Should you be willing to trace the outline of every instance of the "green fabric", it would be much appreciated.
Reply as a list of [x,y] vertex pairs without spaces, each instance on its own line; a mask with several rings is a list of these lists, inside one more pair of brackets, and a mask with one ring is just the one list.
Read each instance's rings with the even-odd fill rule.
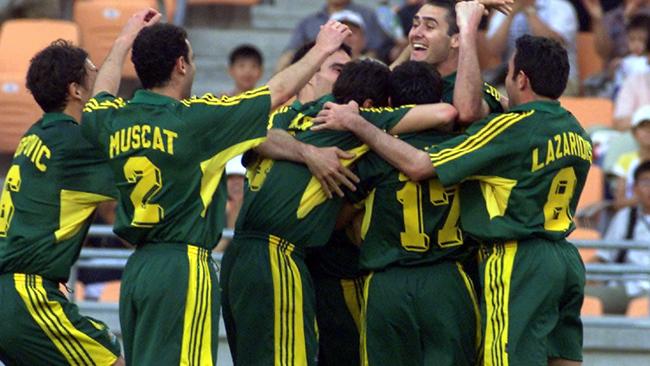
[[[500,102],[501,98],[501,95],[496,87],[484,82],[483,85],[483,91],[482,96],[489,107],[491,113],[499,113],[504,111]],[[453,96],[457,73],[455,72],[449,75],[448,75],[443,78],[443,85],[442,100],[443,102],[453,104]]]
[[[318,344],[316,324],[314,288],[301,251],[289,253],[284,249],[271,244],[268,237],[245,236],[241,235],[235,237],[226,250],[221,263],[220,281],[222,286],[222,312],[230,349],[234,363],[240,365],[275,365],[277,356],[288,364],[303,364],[289,349],[301,341],[300,335],[293,331],[297,318],[302,315],[304,340],[307,366],[317,365]],[[277,260],[282,284],[280,289],[274,288],[271,252]],[[275,324],[275,299],[286,306],[294,305],[290,310],[280,311],[280,325]],[[277,325],[281,330],[281,341],[276,340],[274,330]],[[302,297],[302,308],[296,302],[298,297]],[[299,278],[302,286],[296,286],[295,278]]]
[[[412,182],[375,153],[370,153],[357,163],[355,170],[361,180],[356,191],[349,194],[352,200],[357,201],[369,194],[375,197],[367,200],[364,220],[368,225],[361,248],[360,265],[363,270],[378,270],[394,264],[403,265],[418,265],[424,263],[430,263],[449,258],[460,258],[465,252],[462,246],[463,238],[457,224],[459,208],[455,209],[455,218],[452,212],[453,201],[459,199],[456,187],[444,189],[436,179],[419,182]],[[450,138],[450,136],[433,131],[422,133],[405,135],[400,138],[419,149],[430,150],[433,146]],[[420,243],[413,241],[406,231],[415,232]],[[405,226],[406,221],[412,226],[409,230]],[[406,198],[404,194],[412,194],[411,198]],[[417,220],[421,220],[421,225],[417,225]]]
[[372,274],[367,285],[367,306],[365,317],[366,338],[365,342],[368,365],[387,365],[406,366],[427,365],[452,366],[475,365],[477,345],[477,322],[475,309],[469,292],[455,262],[451,261],[443,261],[438,263],[420,266],[406,267],[395,266]]
[[[16,281],[13,274],[2,274],[0,278],[0,312],[0,360],[8,365],[69,365],[70,363],[34,319],[25,302],[17,291],[17,287],[33,286],[35,275],[27,275],[27,280]],[[58,283],[44,280],[42,289],[46,291],[38,298],[31,298],[35,305],[42,310],[47,308],[51,309],[54,303],[61,307],[65,316],[75,328],[95,341],[102,347],[100,356],[89,349],[89,344],[80,337],[76,338],[70,336],[64,339],[58,337],[73,359],[77,360],[84,359],[90,364],[88,357],[116,359],[121,353],[120,344],[105,324],[98,320],[81,315],[76,304],[69,302],[60,290]],[[54,321],[55,317],[52,313],[48,313],[50,321]],[[80,355],[85,352],[88,356]],[[62,324],[58,319],[57,324]]]
[[355,311],[360,315],[362,304],[364,277],[359,277],[355,279],[344,280],[323,274],[313,276],[314,286],[316,297],[316,315],[318,327],[319,354],[318,361],[318,366],[330,366],[347,365],[351,366],[360,365],[359,352],[359,330],[344,295],[344,286],[348,287],[347,291],[354,295],[354,301],[350,304],[356,307]]
[[[82,127],[85,136],[107,156],[120,192],[120,198],[114,230],[119,236],[136,245],[147,243],[168,243],[193,244],[210,250],[218,243],[225,221],[226,186],[222,174],[228,160],[261,143],[266,134],[270,104],[270,93],[267,86],[233,97],[217,98],[210,94],[181,101],[140,89],[131,101],[126,102],[102,92],[86,104]],[[146,220],[133,216],[135,210],[152,210]],[[147,179],[137,176],[144,173]]]
[[[334,227],[335,220],[342,203],[341,198],[323,199],[313,203],[300,203],[304,196],[311,192],[316,196],[326,197],[321,193],[320,185],[305,165],[287,161],[275,161],[267,159],[258,162],[255,166],[249,167],[248,188],[245,193],[244,200],[236,225],[236,231],[276,235],[300,247],[322,246],[326,243]],[[301,105],[300,109],[285,107],[274,113],[271,119],[273,126],[285,128],[292,132],[296,132],[295,137],[300,141],[320,147],[336,146],[347,152],[364,146],[352,133],[335,131],[320,131],[316,132],[309,130],[311,120],[320,110],[322,105],[332,97],[327,96],[315,102]],[[368,120],[380,128],[389,129],[397,124],[410,108],[393,109],[389,108],[377,108],[366,110],[362,109],[361,114]],[[357,151],[355,156],[360,157],[366,151]]]
[[307,263],[311,274],[329,276],[341,279],[353,279],[359,277],[361,273],[359,266],[359,248],[353,244],[345,230],[334,230],[327,244],[323,246],[310,248],[307,254]]
[[[489,356],[487,349],[493,347],[493,361],[507,357],[510,365],[523,365],[540,366],[549,364],[547,358],[560,358],[577,361],[582,361],[582,346],[583,334],[580,313],[584,297],[585,269],[577,249],[565,241],[554,242],[541,239],[531,239],[517,243],[510,277],[507,273],[507,264],[509,255],[502,244],[487,244],[482,247],[483,258],[479,265],[481,285],[486,296],[481,298],[481,312],[484,334],[490,331],[487,327],[498,327],[504,324],[503,314],[507,314],[508,329],[501,329],[502,333],[507,331],[507,345],[497,342],[490,343],[487,338],[483,355]],[[495,294],[492,298],[493,308],[499,310],[488,313],[486,303],[486,297]],[[509,291],[508,306],[503,303],[503,295]],[[495,350],[505,350],[502,354]]]
[[[18,147],[4,182],[0,216],[0,226],[8,225],[8,230],[0,236],[0,273],[19,273],[38,274],[50,280],[61,282],[67,281],[71,265],[77,260],[82,243],[91,221],[92,208],[101,200],[107,200],[117,195],[110,170],[99,152],[83,139],[79,126],[72,117],[59,113],[48,113],[28,129]],[[57,238],[55,234],[66,217],[77,212],[62,212],[61,195],[64,190],[107,196],[87,205],[90,209],[85,217],[80,218],[76,228],[66,237]],[[7,227],[0,227],[0,231],[5,231]]]
[[[216,362],[218,349],[220,293],[217,273],[209,252],[205,248],[191,247],[196,252],[201,252],[195,266],[190,266],[189,255],[190,246],[164,243],[139,247],[130,257],[124,270],[120,292],[119,312],[126,365],[148,365],[181,364],[182,358],[192,360],[199,353],[205,352],[206,347],[211,350],[212,363]],[[195,288],[196,304],[190,312],[194,315],[193,322],[203,323],[204,327],[192,327],[192,332],[206,331],[207,313],[210,312],[211,335],[208,342],[204,344],[205,339],[199,336],[192,338],[188,335],[191,345],[205,347],[198,350],[190,349],[186,355],[182,353],[188,290]],[[197,281],[189,285],[191,272],[196,274]],[[211,298],[211,307],[207,306],[207,297]],[[208,288],[207,282],[212,283]]]
[[430,155],[440,181],[447,187],[461,182],[461,227],[465,233],[484,241],[521,239],[533,236],[556,240],[565,238],[575,227],[572,220],[592,159],[591,143],[587,134],[575,118],[556,101],[539,101],[518,106],[506,114],[492,115],[471,125],[465,133],[435,147]]

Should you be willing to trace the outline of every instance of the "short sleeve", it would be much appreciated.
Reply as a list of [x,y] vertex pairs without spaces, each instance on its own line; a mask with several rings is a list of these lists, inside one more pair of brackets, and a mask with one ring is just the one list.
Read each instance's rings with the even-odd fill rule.
[[356,187],[356,191],[346,191],[345,195],[349,202],[356,204],[363,201],[377,185],[386,173],[386,171],[391,171],[392,167],[387,164],[383,159],[373,152],[369,152],[356,162],[352,170],[359,178],[360,180]]
[[434,147],[430,152],[430,158],[440,180],[445,187],[460,183],[463,179],[479,173],[492,165],[497,161],[501,161],[510,156],[521,156],[522,152],[516,150],[523,144],[512,144],[518,139],[528,139],[531,133],[524,128],[517,128],[519,124],[535,111],[518,112],[503,114],[493,114],[482,120],[471,125],[465,134],[455,137]]
[[100,92],[89,100],[85,105],[83,111],[81,127],[81,132],[86,140],[94,146],[99,147],[99,134],[104,122],[108,119],[115,110],[126,105],[125,101],[121,98],[116,97],[106,92]]
[[194,124],[192,128],[198,141],[203,141],[210,151],[207,153],[213,153],[224,150],[232,146],[256,140],[261,143],[261,138],[265,137],[269,124],[269,114],[271,103],[269,86],[265,86],[238,95],[233,97],[225,96],[218,98],[211,94],[206,94],[200,98],[195,97],[181,101],[180,112],[180,117],[185,120],[190,121]]
[[411,110],[413,106],[403,106],[399,108],[361,108],[360,111],[361,116],[377,127],[385,131],[389,131],[396,126],[407,113]]
[[488,106],[491,113],[500,113],[504,112],[503,107],[501,103],[501,99],[502,95],[497,88],[485,82],[484,81],[483,90],[483,98],[486,102]]
[[286,131],[288,130],[292,120],[296,115],[288,106],[283,106],[272,113],[269,117],[269,127],[275,129],[281,129]]

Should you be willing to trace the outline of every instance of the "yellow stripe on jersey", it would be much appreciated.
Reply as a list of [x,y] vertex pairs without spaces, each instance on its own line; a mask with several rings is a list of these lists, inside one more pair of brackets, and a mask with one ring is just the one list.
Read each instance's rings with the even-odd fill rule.
[[474,313],[475,317],[476,335],[476,341],[475,348],[477,352],[477,359],[480,360],[482,352],[481,347],[482,337],[481,322],[481,318],[478,301],[476,296],[476,292],[473,283],[471,279],[467,274],[460,263],[456,261],[456,265],[460,275],[463,280],[471,300]]
[[191,106],[193,104],[201,104],[213,106],[233,106],[239,104],[243,100],[251,99],[265,95],[270,95],[270,91],[267,85],[245,92],[235,96],[227,96],[217,97],[211,93],[206,93],[200,98],[195,96],[191,98],[181,100],[181,103],[187,107]]
[[96,98],[90,98],[84,107],[83,112],[92,112],[98,110],[117,109],[122,108],[126,106],[126,104],[122,98],[117,98],[110,100],[106,100],[99,103]]
[[371,271],[365,278],[365,283],[363,289],[363,307],[360,318],[360,322],[361,326],[360,331],[360,362],[361,366],[367,366],[369,365],[367,349],[367,313],[368,297],[369,289],[373,274]]
[[274,366],[294,365],[298,366],[307,365],[306,343],[304,329],[304,324],[302,282],[299,270],[291,255],[294,249],[294,245],[280,238],[270,235],[269,240],[269,253],[274,292]]
[[97,203],[113,200],[111,197],[91,193],[68,190],[63,189],[60,193],[60,212],[59,229],[54,232],[57,243],[67,239],[78,233],[95,210]]
[[510,241],[503,244],[495,245],[487,259],[485,270],[485,283],[484,292],[486,307],[486,324],[484,350],[484,366],[508,366],[509,362],[506,347],[508,342],[509,322],[509,296],[512,272],[517,246],[517,241]]
[[186,297],[180,365],[214,365],[212,357],[212,283],[209,268],[209,260],[210,252],[206,249],[194,246],[188,246],[187,252],[189,269],[188,287]]
[[346,306],[352,317],[358,330],[361,329],[360,319],[363,305],[363,279],[360,279],[340,279],[340,285]]
[[410,104],[408,105],[403,105],[399,107],[395,108],[389,107],[377,107],[363,108],[359,108],[360,113],[361,112],[369,112],[378,113],[389,112],[393,112],[397,110],[407,108],[412,108],[416,106],[414,104]]
[[[320,183],[313,175],[303,193],[297,212],[297,219],[304,219],[314,208],[328,200],[328,198],[325,193],[321,188]],[[356,155],[351,159],[340,159],[342,165],[348,167],[352,164],[367,152],[370,150],[366,144],[360,146],[347,151],[347,152]]]
[[363,216],[360,232],[360,236],[362,240],[365,240],[366,235],[369,229],[369,227],[372,221],[372,217],[376,190],[377,189],[373,188],[369,195],[368,195],[364,201],[365,209]]
[[267,128],[267,130],[274,128],[274,123],[275,117],[279,114],[285,113],[289,110],[290,106],[282,106],[274,111],[270,114],[268,123]]
[[221,151],[209,159],[200,163],[202,174],[200,192],[201,199],[204,207],[201,213],[201,217],[205,217],[208,208],[212,202],[213,196],[219,185],[221,179],[223,175],[225,166],[229,160],[259,145],[265,141],[266,136],[241,142]]
[[52,342],[69,364],[74,365],[111,365],[119,358],[98,342],[76,328],[65,314],[63,308],[59,302],[48,299],[41,277],[36,275],[14,274],[15,288],[23,300],[31,316]]
[[457,159],[482,147],[489,143],[493,139],[518,122],[532,115],[535,111],[534,110],[524,113],[510,113],[499,115],[491,120],[476,133],[470,136],[459,145],[451,148],[444,149],[439,152],[430,154],[431,160],[434,166],[439,166],[453,160]]
[[517,180],[510,179],[496,176],[470,176],[465,180],[475,180],[479,182],[482,193],[490,219],[492,219],[498,216],[504,216],[507,209],[510,196],[512,191],[517,184]]

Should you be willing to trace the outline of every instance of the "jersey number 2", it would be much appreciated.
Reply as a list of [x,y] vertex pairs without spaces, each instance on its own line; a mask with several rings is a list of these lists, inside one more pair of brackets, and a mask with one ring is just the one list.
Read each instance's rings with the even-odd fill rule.
[[[424,220],[422,194],[422,185],[417,182],[407,181],[402,189],[396,193],[397,199],[403,206],[403,214],[405,231],[400,233],[401,244],[405,250],[419,252],[423,252],[428,250],[430,246],[430,238],[424,231]],[[437,234],[437,244],[441,247],[453,246],[462,244],[462,236],[458,224],[460,213],[460,206],[457,197],[457,187],[446,190],[442,186],[438,180],[429,180],[428,183],[430,203],[435,206],[450,205],[449,211],[442,227]],[[404,178],[400,173],[400,179]]]
[[134,207],[133,219],[131,225],[138,227],[150,227],[158,223],[164,216],[164,210],[161,205],[150,203],[151,199],[162,189],[162,179],[160,169],[153,164],[146,156],[130,157],[124,166],[124,173],[126,178],[129,183],[135,184],[130,196],[130,199]]
[[20,165],[12,165],[6,177],[4,188],[0,200],[0,237],[6,237],[10,227],[14,212],[14,207],[12,198],[10,192],[19,192],[21,183],[20,170]]

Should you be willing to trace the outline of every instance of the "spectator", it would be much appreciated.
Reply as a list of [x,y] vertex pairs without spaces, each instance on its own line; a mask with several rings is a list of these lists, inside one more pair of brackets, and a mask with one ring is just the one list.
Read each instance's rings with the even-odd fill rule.
[[229,54],[229,75],[233,80],[236,88],[228,95],[236,95],[255,88],[263,73],[263,57],[261,53],[255,46],[245,44],[237,47]]
[[629,23],[626,27],[626,35],[629,54],[621,59],[617,64],[617,68],[615,78],[615,84],[616,88],[620,87],[624,80],[631,75],[644,73],[650,71],[650,67],[647,56],[648,52],[647,46],[650,29],[650,16],[644,15],[636,15],[630,19]]
[[[569,80],[564,95],[577,95],[579,91],[579,82],[577,64],[576,35],[579,27],[575,10],[571,4],[565,0],[517,0],[512,6],[512,11],[508,16],[501,13],[495,13],[490,20],[487,35],[487,45],[494,55],[500,57],[505,65],[513,51],[516,39],[525,34],[529,34],[551,38],[561,43],[567,50],[570,66]],[[503,80],[497,80],[500,84]]]
[[622,4],[615,8],[610,10],[605,13],[599,0],[581,0],[591,18],[592,30],[594,34],[595,48],[598,53],[608,66],[615,58],[624,56],[629,53],[625,28],[632,16],[639,14],[650,15],[650,0],[623,0]]
[[[605,236],[604,241],[627,240],[633,240],[641,242],[650,242],[650,161],[646,161],[638,166],[634,172],[634,181],[633,188],[639,201],[637,206],[629,207],[619,211],[612,220]],[[605,313],[615,313],[624,314],[631,299],[637,297],[647,295],[650,288],[650,281],[628,280],[622,284],[617,281],[611,281],[607,287],[597,286],[589,286],[586,290],[587,294],[601,298]],[[596,260],[607,263],[626,263],[644,266],[650,266],[650,251],[646,250],[598,250]]]
[[361,5],[355,4],[350,0],[327,0],[326,5],[317,12],[310,15],[300,21],[293,32],[290,41],[278,62],[276,69],[278,71],[287,66],[296,50],[304,44],[314,40],[321,26],[330,18],[333,13],[343,10],[350,10],[360,14],[363,19],[366,28],[367,44],[368,51],[370,55],[379,55],[383,46],[390,41],[389,37],[384,33],[380,25],[373,9]]
[[632,132],[634,137],[637,142],[639,149],[635,151],[621,155],[612,170],[617,177],[615,196],[615,207],[620,208],[634,205],[638,203],[638,198],[634,195],[636,192],[633,186],[633,174],[641,162],[650,161],[650,105],[645,105],[636,111],[632,119]]
[[[246,169],[242,164],[242,154],[228,161],[226,165],[225,171],[227,178],[227,188],[228,196],[226,204],[226,229],[234,229],[237,218],[243,202],[244,183],[245,181]],[[232,239],[222,237],[219,243],[214,250],[218,252],[223,252],[226,248]]]
[[[634,75],[625,79],[616,97],[614,108],[614,128],[624,131],[630,128],[630,121],[632,114],[642,106],[650,103],[650,71],[644,73]],[[650,37],[647,38],[646,45],[646,59],[650,64]]]

